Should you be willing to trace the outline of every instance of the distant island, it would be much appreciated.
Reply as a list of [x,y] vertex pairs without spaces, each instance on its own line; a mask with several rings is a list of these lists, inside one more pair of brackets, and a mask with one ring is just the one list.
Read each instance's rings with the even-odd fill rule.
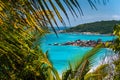
[[112,34],[113,30],[113,28],[116,24],[120,24],[120,21],[112,20],[110,21],[101,21],[89,23],[82,24],[66,29],[59,32],[64,32],[62,33],[67,32],[73,32],[84,33],[88,34],[90,33],[94,33],[98,34],[96,33],[101,34]]
[[49,44],[47,45],[60,46],[65,46],[70,45],[75,46],[88,47],[94,47],[98,45],[98,44],[102,44],[104,48],[105,46],[106,48],[105,44],[106,42],[110,44],[113,44],[113,41],[107,41],[103,42],[102,39],[98,39],[97,41],[93,40],[89,40],[85,41],[84,39],[84,41],[79,39],[78,40],[65,42],[66,43],[57,43]]

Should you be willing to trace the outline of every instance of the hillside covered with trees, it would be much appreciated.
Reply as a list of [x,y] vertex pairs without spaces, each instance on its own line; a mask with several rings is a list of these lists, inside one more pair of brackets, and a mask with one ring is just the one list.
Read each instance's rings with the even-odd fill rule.
[[[55,28],[53,25],[54,22],[58,26],[57,21],[59,20],[63,25],[65,24],[62,16],[60,12],[61,11],[64,13],[68,20],[69,20],[69,16],[68,16],[67,12],[71,12],[70,14],[74,16],[77,16],[77,10],[82,16],[82,11],[80,6],[78,3],[79,0],[28,0],[0,0],[0,80],[111,80],[119,80],[120,78],[120,25],[116,25],[113,32],[117,37],[117,39],[115,40],[113,45],[107,44],[106,45],[118,54],[118,60],[117,60],[111,64],[100,65],[100,67],[96,69],[93,73],[87,74],[90,69],[91,64],[93,63],[90,63],[91,57],[95,55],[102,47],[102,45],[101,44],[95,47],[89,52],[80,60],[77,60],[75,64],[75,61],[74,64],[70,64],[70,68],[63,73],[61,79],[60,76],[49,59],[49,55],[48,52],[50,51],[43,52],[42,47],[39,45],[43,42],[38,41],[38,37],[40,39],[47,34],[49,25],[51,26],[53,31],[57,34]],[[97,0],[87,0],[91,7],[96,9],[95,5]],[[100,31],[101,27],[101,25],[95,28]],[[116,68],[112,69],[108,67],[110,66],[111,68],[112,64]],[[69,9],[70,10],[66,10],[66,5]],[[111,24],[112,22],[107,23],[112,26]],[[106,2],[106,0],[100,0],[102,1]],[[111,71],[114,75],[113,75],[109,72]],[[105,76],[109,77],[107,79],[103,79],[107,77]],[[105,26],[105,23],[101,24]],[[105,28],[109,30],[109,27]],[[57,17],[58,19],[54,18]],[[97,22],[96,25],[98,25]],[[92,27],[91,30],[93,30]],[[50,38],[52,38],[51,35]],[[112,72],[115,71],[114,73]]]
[[116,24],[120,24],[120,21],[110,20],[112,21],[102,21],[89,23],[83,24],[81,24],[77,26],[69,28],[63,31],[66,32],[90,32],[94,33],[107,34],[111,34],[113,32],[113,28]]

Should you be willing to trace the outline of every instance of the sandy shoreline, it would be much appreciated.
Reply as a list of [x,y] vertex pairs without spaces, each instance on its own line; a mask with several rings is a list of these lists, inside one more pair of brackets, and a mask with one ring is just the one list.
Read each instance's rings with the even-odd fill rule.
[[92,35],[101,35],[110,36],[114,36],[112,33],[106,34],[97,33],[93,32],[64,32],[63,30],[59,30],[61,31],[58,31],[58,33],[62,33],[75,34],[79,34]]

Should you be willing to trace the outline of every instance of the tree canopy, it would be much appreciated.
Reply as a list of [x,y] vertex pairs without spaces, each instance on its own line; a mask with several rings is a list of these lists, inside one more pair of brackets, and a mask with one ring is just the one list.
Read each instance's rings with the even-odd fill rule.
[[[56,31],[54,28],[53,23],[54,23],[58,26],[55,18],[54,15],[56,15],[61,23],[64,25],[66,25],[65,24],[64,20],[59,11],[57,7],[59,7],[61,10],[65,15],[69,22],[69,17],[67,12],[65,8],[65,4],[73,16],[77,16],[77,13],[75,9],[77,9],[82,15],[82,11],[80,6],[77,0],[62,0],[64,1],[58,0],[48,0],[0,0],[0,79],[5,80],[60,80],[60,78],[58,72],[56,71],[51,63],[48,58],[48,52],[44,53],[42,52],[41,48],[37,45],[35,43],[38,37],[40,37],[44,35],[48,30],[47,26],[51,26],[54,32],[56,33]],[[88,0],[89,3],[91,7],[96,9],[96,8],[92,0]],[[88,55],[85,59],[89,57],[92,55]],[[98,0],[94,0],[95,3]],[[86,65],[87,61],[87,59],[85,62]],[[106,3],[106,0],[102,0],[105,1]]]
[[120,21],[117,21],[114,20],[110,21],[102,21],[89,23],[81,24],[77,26],[69,28],[62,32],[89,32],[94,33],[107,34],[112,34],[113,32],[114,27],[116,24],[120,24]]

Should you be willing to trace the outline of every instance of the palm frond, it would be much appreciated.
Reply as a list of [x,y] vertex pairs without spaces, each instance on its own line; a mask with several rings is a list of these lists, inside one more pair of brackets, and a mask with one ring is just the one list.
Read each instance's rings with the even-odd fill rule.
[[89,70],[90,60],[90,58],[94,55],[100,50],[103,45],[104,44],[100,44],[94,48],[87,53],[86,52],[85,57],[84,55],[81,59],[77,57],[74,59],[78,59],[75,61],[77,62],[71,63],[72,67],[73,68],[71,68],[65,72],[64,71],[64,75],[62,77],[65,79],[66,76],[69,80],[73,79],[78,80],[76,79],[80,80],[84,79],[84,77]]
[[106,70],[109,70],[105,68],[109,67],[108,66],[108,64],[104,64],[99,66],[98,66],[96,70],[92,72],[89,72],[89,73],[85,75],[84,79],[86,80],[93,79],[97,79],[97,80],[105,78],[106,75],[108,74]]
[[[57,33],[54,27],[53,22],[58,26],[57,24],[57,20],[54,15],[56,15],[61,23],[65,26],[65,22],[60,12],[57,7],[59,7],[63,12],[69,21],[69,19],[68,14],[65,7],[62,2],[63,1],[57,0],[55,0],[53,3],[53,0],[0,0],[0,78],[2,78],[4,80],[11,79],[9,80],[21,79],[19,80],[26,79],[26,80],[33,79],[39,79],[44,80],[48,79],[47,76],[47,75],[51,76],[49,75],[55,74],[51,77],[49,78],[60,80],[59,76],[56,70],[55,70],[50,62],[47,57],[39,48],[36,44],[34,44],[37,38],[42,36],[46,33],[48,32],[48,27],[51,26],[54,32],[57,34]],[[64,4],[66,4],[70,11],[73,16],[75,15],[78,16],[76,10],[78,10],[80,14],[83,14],[79,4],[77,0],[63,0]],[[91,7],[95,7],[94,6],[91,2]],[[54,3],[54,2],[58,4],[56,6]],[[85,59],[89,57],[88,55]],[[38,34],[39,32],[39,35],[35,35]]]

